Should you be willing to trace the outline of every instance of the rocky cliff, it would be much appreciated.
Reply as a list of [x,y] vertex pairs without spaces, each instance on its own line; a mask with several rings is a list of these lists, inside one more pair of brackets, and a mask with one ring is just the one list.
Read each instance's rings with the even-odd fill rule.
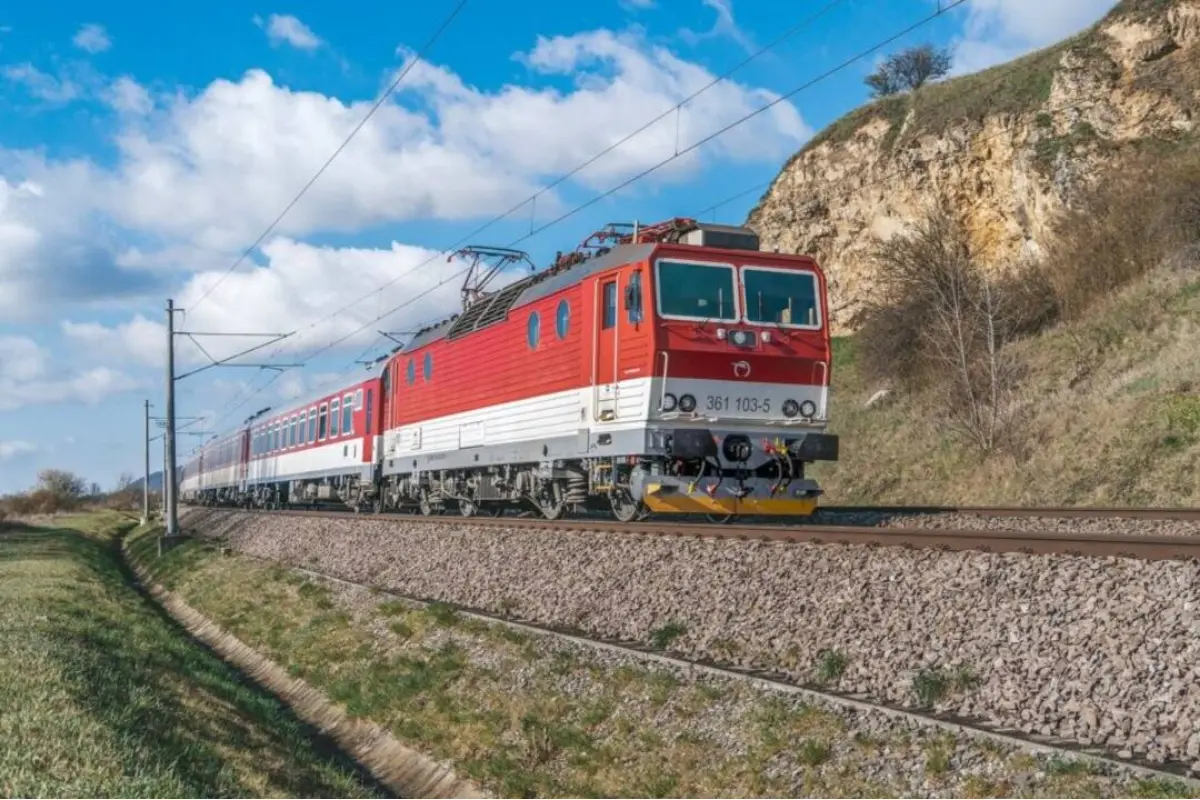
[[828,272],[835,333],[849,331],[874,285],[868,255],[873,237],[888,238],[916,219],[931,202],[944,201],[963,221],[979,259],[997,269],[1039,256],[1061,212],[1100,168],[1115,164],[1135,149],[1163,146],[1165,154],[1192,141],[1200,95],[1200,0],[1124,0],[1092,28],[1057,45],[985,71],[932,84],[911,95],[889,97],[857,110],[825,129],[791,159],[750,214],[747,224],[759,232],[765,249],[815,254]]

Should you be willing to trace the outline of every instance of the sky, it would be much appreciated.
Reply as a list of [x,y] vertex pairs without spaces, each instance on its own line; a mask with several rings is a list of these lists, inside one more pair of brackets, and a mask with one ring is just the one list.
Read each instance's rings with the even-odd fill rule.
[[[411,330],[457,311],[463,263],[447,255],[463,243],[520,247],[540,267],[608,222],[691,217],[740,224],[782,164],[816,132],[867,99],[863,79],[889,51],[927,42],[953,50],[955,74],[974,71],[1058,40],[1102,17],[1112,0],[970,0],[883,49],[827,73],[936,10],[938,0],[591,0],[583,2],[468,0],[426,53],[421,51],[460,0],[242,3],[217,0],[202,5],[61,1],[0,7],[0,494],[29,487],[43,467],[67,468],[106,487],[143,470],[143,399],[164,414],[166,300],[175,301],[177,329],[201,333],[291,334],[288,338],[178,337],[176,360],[182,374],[256,344],[270,344],[240,361],[288,368],[209,368],[177,381],[177,415],[198,420],[179,442],[180,460],[209,433],[228,431],[256,410],[367,374],[361,363],[385,353],[393,343],[377,333]],[[287,208],[403,71],[399,84],[299,200]],[[794,28],[782,42],[743,66],[739,63]],[[771,102],[773,106],[718,136],[712,135]],[[736,66],[737,71],[683,104],[688,97]],[[161,440],[152,449],[152,470],[162,464]]]

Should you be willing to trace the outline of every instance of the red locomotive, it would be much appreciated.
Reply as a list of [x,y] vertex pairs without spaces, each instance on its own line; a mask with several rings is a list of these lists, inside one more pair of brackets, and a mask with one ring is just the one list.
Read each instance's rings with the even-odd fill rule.
[[[626,521],[653,513],[701,513],[726,519],[733,515],[810,515],[821,489],[803,473],[806,462],[837,459],[838,437],[825,433],[831,360],[824,275],[812,258],[763,252],[751,230],[676,219],[648,227],[610,225],[546,269],[487,293],[484,286],[508,264],[529,260],[519,251],[471,247],[457,255],[475,259],[463,291],[464,311],[417,334],[388,358],[380,376],[338,394],[352,398],[355,425],[340,462],[311,420],[328,402],[302,404],[276,417],[285,430],[283,448],[243,457],[242,475],[221,472],[225,499],[269,505],[332,498],[377,510],[418,509],[426,515],[453,508],[465,516],[532,507],[548,518],[599,507]],[[186,475],[202,485],[206,469],[189,464]],[[292,445],[293,418],[300,429],[299,445]],[[254,432],[234,434],[249,443],[258,440]],[[321,454],[304,460],[305,448]]]

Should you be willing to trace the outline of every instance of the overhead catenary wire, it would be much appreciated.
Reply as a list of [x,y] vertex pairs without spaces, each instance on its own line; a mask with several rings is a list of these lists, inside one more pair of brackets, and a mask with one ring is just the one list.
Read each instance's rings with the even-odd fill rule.
[[[667,109],[572,168],[507,210],[491,219],[428,258],[407,269],[375,288],[302,327],[297,332],[307,332],[374,296],[381,297],[384,290],[443,256],[454,252],[472,239],[527,205],[531,206],[531,236],[533,232],[533,211],[538,197],[553,189],[672,114],[677,114],[676,156],[680,154],[678,150],[678,118],[684,106],[711,89],[820,19],[847,0],[829,0],[816,11],[795,23],[770,42],[760,47],[737,63]],[[270,386],[280,376],[276,375],[247,398],[248,400]],[[265,232],[243,258],[266,236]],[[278,355],[279,347],[270,356]],[[311,354],[302,360],[314,358]]]
[[[699,212],[695,217],[700,218],[728,204],[755,192],[762,191],[773,186],[780,176],[776,175],[772,179],[758,183],[729,196]],[[1038,113],[1046,114],[1051,116],[1071,111],[1082,110],[1087,104],[1111,95],[1110,91],[1101,92],[1059,107],[1038,109]],[[872,180],[861,183],[856,188],[861,189],[880,185],[911,170],[911,166],[900,166]],[[955,158],[962,157],[962,149],[945,151],[919,161],[919,165],[924,166]],[[1001,130],[994,133],[970,139],[968,146],[974,146],[1000,138],[1010,132],[1006,130]]]
[[[777,180],[777,176],[767,181],[758,183],[707,207],[693,217],[698,218],[748,194],[769,187]],[[1084,108],[1086,104],[1110,95],[1112,91],[1098,93],[1059,107],[1039,109],[1039,113],[1054,115]],[[338,381],[354,367],[375,345],[373,344],[359,355],[352,366],[344,368],[321,385],[327,385]],[[871,181],[864,183],[860,188],[882,184],[903,173],[904,169],[898,168]],[[961,150],[943,152],[922,161],[924,165],[961,156]],[[984,137],[971,139],[972,145],[999,138],[1008,132],[999,131]],[[277,372],[270,381],[258,391],[266,390],[279,376]],[[421,296],[443,285],[446,281],[424,292]],[[925,109],[928,111],[939,107],[943,104],[938,104]],[[250,395],[238,408],[254,396]],[[461,273],[457,273],[446,280],[451,280]]]
[[613,142],[516,204],[462,236],[453,243],[394,277],[303,327],[301,331],[310,330],[380,293],[409,275],[451,253],[474,238],[527,205],[536,204],[537,198],[550,191],[672,114],[679,114],[683,107],[717,85],[727,80],[746,66],[783,43],[847,0],[830,0],[817,11],[794,24],[775,39],[759,48],[736,64],[655,117]]
[[256,239],[231,265],[197,300],[192,303],[189,310],[193,312],[268,236],[324,173],[337,157],[349,144],[366,123],[392,94],[413,67],[423,60],[424,55],[437,41],[466,5],[469,0],[460,0],[423,46],[411,59],[358,123],[310,179],[279,214]]
[[[650,175],[662,168],[811,87],[843,71],[856,63],[937,19],[964,4],[968,0],[949,0],[934,11],[781,95],[695,142],[639,172],[544,224],[519,237],[506,246],[511,248],[558,224]],[[444,278],[437,284],[374,317],[303,358],[307,361],[336,347],[371,326],[379,323],[443,285],[467,272],[466,268]],[[229,415],[274,383],[276,376],[232,410]],[[347,369],[353,368],[362,359],[360,354]],[[430,263],[431,259],[418,266]]]

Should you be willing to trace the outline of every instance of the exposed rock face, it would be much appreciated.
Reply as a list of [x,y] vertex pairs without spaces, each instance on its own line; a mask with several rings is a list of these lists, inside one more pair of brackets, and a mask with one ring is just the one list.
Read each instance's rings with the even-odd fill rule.
[[1153,140],[1177,141],[1191,133],[1200,97],[1200,0],[1125,0],[1091,30],[1053,47],[990,70],[926,87],[914,96],[888,98],[846,116],[814,139],[787,164],[746,222],[761,235],[763,248],[816,255],[828,273],[834,330],[847,331],[875,286],[868,254],[874,237],[889,238],[917,218],[932,202],[943,201],[959,216],[982,263],[998,268],[1040,255],[1059,215],[1083,183],[1101,167],[1117,162],[1137,145]]

